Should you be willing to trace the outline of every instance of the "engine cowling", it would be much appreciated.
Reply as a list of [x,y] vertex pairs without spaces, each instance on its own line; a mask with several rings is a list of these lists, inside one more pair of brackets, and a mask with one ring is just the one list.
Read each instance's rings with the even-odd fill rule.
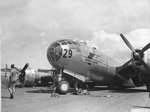
[[36,77],[35,70],[33,69],[26,69],[25,72],[25,78],[24,85],[27,86],[34,86],[35,83],[34,83],[37,76]]
[[135,60],[133,60],[135,65],[137,66],[141,66],[142,64],[143,63],[139,60],[139,56],[141,59],[144,59],[145,55],[144,53],[140,53],[141,50],[139,49],[135,49],[135,52],[132,53],[132,58]]
[[41,86],[41,84],[43,85],[47,85],[50,83],[48,82],[53,82],[53,80],[52,76],[53,78],[52,74],[48,73],[40,72],[33,70],[35,69],[29,68],[25,70],[25,73],[24,86],[32,86],[40,84]]

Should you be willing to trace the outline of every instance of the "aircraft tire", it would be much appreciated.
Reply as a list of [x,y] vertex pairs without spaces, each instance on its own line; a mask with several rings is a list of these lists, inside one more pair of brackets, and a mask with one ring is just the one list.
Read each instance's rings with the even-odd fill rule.
[[69,92],[70,88],[70,86],[68,82],[66,81],[61,81],[59,82],[58,82],[56,90],[57,93],[61,94],[65,94]]

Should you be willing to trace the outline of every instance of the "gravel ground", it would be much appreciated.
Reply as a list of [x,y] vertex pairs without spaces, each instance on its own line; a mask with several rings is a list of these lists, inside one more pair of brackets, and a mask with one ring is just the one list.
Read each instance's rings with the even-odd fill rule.
[[133,88],[125,90],[119,91],[111,90],[107,90],[107,88],[103,87],[98,87],[95,89],[89,91],[91,95],[73,95],[69,93],[66,95],[61,95],[58,97],[51,97],[51,91],[47,90],[49,89],[45,87],[35,87],[31,88],[16,88],[15,97],[14,99],[9,99],[9,94],[8,90],[4,87],[1,91],[2,103],[2,112],[150,112],[150,100],[148,97],[149,93],[145,91],[145,87]]

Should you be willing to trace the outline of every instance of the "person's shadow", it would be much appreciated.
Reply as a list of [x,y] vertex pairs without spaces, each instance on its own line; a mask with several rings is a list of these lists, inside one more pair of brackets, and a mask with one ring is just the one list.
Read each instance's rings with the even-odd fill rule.
[[0,98],[5,99],[9,99],[9,97],[7,96],[3,96]]

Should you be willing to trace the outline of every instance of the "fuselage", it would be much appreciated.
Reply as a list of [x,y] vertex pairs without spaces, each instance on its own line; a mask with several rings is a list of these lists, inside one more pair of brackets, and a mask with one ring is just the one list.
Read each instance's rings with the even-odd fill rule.
[[[150,90],[150,85],[149,80],[150,70],[149,66],[150,62],[150,56],[145,53],[150,47],[150,43],[149,43],[144,47],[141,49],[135,49],[125,37],[123,34],[119,34],[125,43],[129,48],[132,52],[131,53],[131,59],[125,63],[123,65],[119,66],[118,65],[114,59],[105,55],[99,51],[95,48],[92,48],[88,46],[85,42],[77,41],[73,41],[68,39],[58,40],[52,43],[48,48],[47,53],[47,57],[51,65],[55,68],[58,73],[56,73],[56,80],[58,83],[58,90],[63,91],[69,89],[63,89],[63,84],[64,86],[69,88],[67,82],[62,82],[62,79],[63,73],[66,79],[63,80],[65,80],[69,79],[70,82],[78,82],[76,81],[80,80],[83,82],[93,82],[91,83],[99,82],[95,84],[101,85],[102,84],[110,86],[121,87],[133,87],[140,84],[141,85],[146,84],[147,90]],[[75,87],[77,87],[77,83],[74,83]],[[68,74],[70,78],[66,78],[68,77]]]
[[66,39],[62,40],[60,40],[56,41],[50,45],[47,51],[47,57],[51,65],[57,69],[66,69],[72,71],[81,75],[87,77],[91,80],[96,81],[100,81],[104,83],[110,82],[111,78],[115,75],[116,71],[116,66],[117,64],[115,60],[114,59],[107,56],[98,51],[96,48],[92,48],[88,46],[87,46],[85,42],[78,42]]

